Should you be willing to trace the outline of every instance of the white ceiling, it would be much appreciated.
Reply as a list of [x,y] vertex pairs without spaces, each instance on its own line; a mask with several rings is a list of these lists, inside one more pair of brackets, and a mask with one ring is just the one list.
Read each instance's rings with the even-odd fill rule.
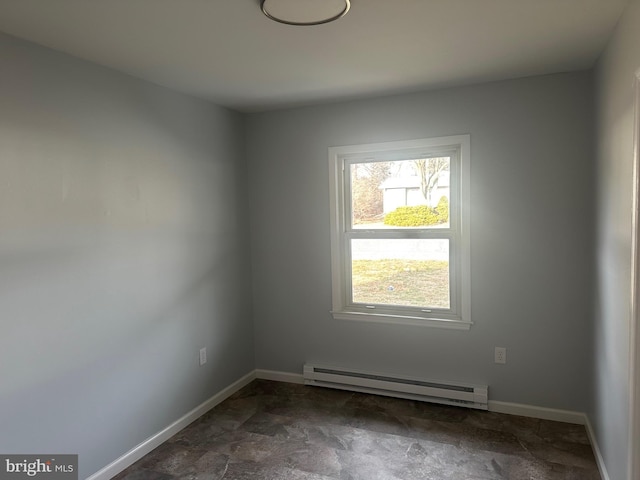
[[335,23],[311,27],[294,27],[270,21],[261,12],[258,0],[0,0],[0,31],[181,91],[242,111],[254,111],[504,79],[591,68],[604,47],[628,0],[352,0],[351,12]]

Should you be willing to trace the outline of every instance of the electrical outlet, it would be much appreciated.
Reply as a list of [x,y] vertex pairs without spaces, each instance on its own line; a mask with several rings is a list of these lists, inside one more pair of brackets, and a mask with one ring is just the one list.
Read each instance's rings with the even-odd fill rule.
[[494,360],[496,364],[506,364],[506,348],[504,347],[495,347],[495,349]]
[[204,365],[207,361],[207,356],[206,347],[204,347],[200,349],[200,366]]

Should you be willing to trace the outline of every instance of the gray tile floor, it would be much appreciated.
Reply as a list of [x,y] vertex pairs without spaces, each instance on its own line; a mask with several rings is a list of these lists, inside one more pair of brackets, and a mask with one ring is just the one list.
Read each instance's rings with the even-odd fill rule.
[[184,479],[213,480],[281,480],[417,480],[446,479],[583,480],[600,479],[592,450],[584,428],[576,425],[384,397],[284,383],[257,380],[251,383],[117,476],[114,480],[159,480]]

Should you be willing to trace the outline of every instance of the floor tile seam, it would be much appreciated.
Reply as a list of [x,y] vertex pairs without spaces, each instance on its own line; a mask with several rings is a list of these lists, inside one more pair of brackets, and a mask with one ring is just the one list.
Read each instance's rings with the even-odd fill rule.
[[562,464],[545,460],[538,458],[534,457],[530,459],[522,459],[528,461],[535,465],[552,470],[554,466],[558,466],[586,473],[595,471],[596,472],[598,471],[595,465],[593,469],[591,468],[586,468],[579,466]]
[[[541,442],[533,442],[522,438],[522,435],[508,430],[497,430],[490,428],[485,428],[472,425],[465,425],[477,431],[488,432],[493,432],[505,435],[511,435],[521,445],[526,444],[530,447],[536,445],[542,445],[563,451],[569,451],[565,449],[558,446],[558,445],[567,446],[575,446],[584,447],[591,446],[591,443],[577,442],[573,442],[564,440],[559,442],[557,440],[540,437]],[[431,420],[439,425],[444,426],[449,423],[453,425],[457,425],[457,423],[437,420]],[[461,432],[453,432],[458,434]]]
[[[441,420],[430,418],[394,415],[392,418],[398,420],[397,425],[400,425],[408,430],[413,430],[412,425],[409,421],[413,420],[433,422],[437,425],[444,427],[462,425],[470,428],[476,431],[489,432],[500,434],[505,434],[512,435],[515,439],[517,436],[512,432],[487,428],[478,427],[474,425],[462,424],[462,422],[453,422],[445,420]],[[374,432],[378,432],[380,431],[365,427],[364,425],[354,426],[338,422],[329,422],[330,425],[346,426],[348,427],[357,428]],[[270,412],[266,412],[274,415],[278,415]],[[291,416],[288,418],[296,418]],[[380,432],[381,433],[388,433],[386,432]]]
[[517,451],[508,452],[494,449],[490,449],[479,447],[475,447],[462,443],[460,447],[468,451],[475,452],[479,454],[499,455],[518,458],[526,461],[543,460],[535,455],[531,452],[523,450]]
[[297,425],[306,428],[321,428],[329,426],[359,431],[388,436],[401,437],[410,438],[405,435],[402,435],[398,433],[382,432],[378,430],[374,430],[367,428],[363,426],[356,426],[338,422],[330,422],[316,423],[312,421],[303,421]]
[[[477,437],[472,436],[468,436],[462,437],[459,432],[454,432],[451,436],[456,438],[456,445],[465,445],[468,447],[473,448],[474,442],[478,442]],[[418,440],[422,440],[431,441],[438,443],[452,445],[452,443],[448,442],[441,442],[420,436],[419,434],[411,434],[409,435],[403,435],[407,438]],[[517,445],[515,441],[514,442],[508,441],[499,441],[500,444]],[[434,431],[435,436],[442,431]],[[451,432],[444,431],[444,436]],[[426,430],[427,434],[432,431]],[[493,450],[485,450],[488,451],[499,451]],[[517,438],[514,439],[517,441]]]
[[558,466],[566,468],[574,469],[587,472],[594,471],[598,472],[598,466],[594,463],[593,467],[586,467],[579,465],[569,464],[556,462],[536,457],[536,460],[541,463],[552,466]]
[[[234,455],[234,452],[225,449],[231,448],[232,445],[242,445],[251,442],[251,440],[247,441],[246,439],[236,439],[222,442],[208,442],[206,440],[197,447],[191,447],[180,444],[177,444],[189,451],[193,451],[204,452],[198,459],[209,453],[216,453],[231,458],[237,459],[238,457]],[[255,437],[262,437],[260,438],[267,441],[274,440],[274,437],[249,431],[244,431],[242,432]],[[220,440],[217,436],[215,440]]]
[[593,470],[598,471],[597,463],[596,465],[594,462],[593,466],[588,466],[579,465],[571,463],[564,463],[543,459],[539,459],[542,461],[549,464],[554,465],[558,465],[564,467],[573,468],[588,471]]
[[[332,447],[326,446],[335,452],[339,455],[338,451],[339,452],[343,452],[343,454],[361,456],[376,458],[376,454],[374,452],[368,453],[363,452],[359,452],[346,448],[340,448]],[[417,442],[412,443],[418,443],[424,446],[427,441],[421,439]],[[316,474],[316,471],[309,470],[305,470],[297,466],[296,468],[301,469],[310,473]],[[405,455],[404,458],[411,460],[411,458]],[[390,434],[383,434],[386,435],[397,436]],[[429,442],[432,444],[440,442]],[[452,448],[458,448],[460,447],[452,446]],[[433,445],[426,445],[427,448]],[[290,451],[287,455],[291,455]],[[314,446],[310,445],[311,449]]]
[[[307,474],[311,474],[321,478],[323,480],[344,480],[339,477],[329,476],[330,475],[319,474],[314,472],[310,472],[303,470],[299,468],[295,468],[283,467],[294,472],[298,471]],[[277,479],[280,480],[287,480],[285,479]]]
[[159,472],[161,471],[150,469],[142,468],[140,469],[136,469],[130,472],[121,479],[123,480],[127,480],[128,476],[135,472],[142,472],[149,473],[157,475],[161,477],[164,476],[168,476],[172,479],[178,479],[175,475],[164,472]]
[[[449,443],[436,441],[423,438],[419,438],[387,432],[381,432],[369,430],[357,427],[350,427],[342,425],[334,425],[336,426],[355,433],[365,433],[372,434],[377,437],[380,436],[390,440],[395,439],[403,439],[408,441],[412,444],[419,444],[424,447],[430,447],[434,444],[456,446]],[[316,428],[319,430],[323,429],[323,426],[315,425],[305,425],[300,427],[303,429]],[[332,436],[334,436],[339,439],[347,432],[340,432]],[[341,448],[333,447],[337,450],[351,451],[350,449],[341,446]],[[308,440],[308,434],[304,433],[304,437]],[[293,428],[300,428],[298,425]],[[330,431],[328,435],[332,435]]]
[[[523,441],[524,444],[527,449],[535,449],[536,446],[542,446],[550,448],[554,451],[561,452],[564,454],[575,456],[581,458],[585,458],[593,459],[595,464],[596,461],[592,446],[579,443],[559,442],[553,443],[547,442],[534,444]],[[569,449],[571,446],[578,447],[584,450],[584,452],[577,451]],[[586,452],[586,457],[581,454]]]
[[[257,437],[256,440],[273,441],[278,441],[282,443],[286,443],[297,439],[279,437],[258,432],[254,432],[249,430],[240,430],[241,432],[251,436],[252,437]],[[247,439],[238,439],[232,441],[226,442],[222,445],[227,445],[231,443],[235,443],[240,444],[245,443]]]
[[[336,478],[322,469],[317,469],[307,468],[303,465],[299,465],[292,462],[287,464],[285,458],[285,463],[279,465],[290,470],[303,472],[312,475],[316,475],[325,477]],[[339,471],[342,472],[342,465]],[[342,477],[336,477],[339,479]]]
[[255,415],[260,413],[270,415],[268,416],[280,417],[278,418],[288,419],[294,421],[297,417],[289,415],[286,415],[278,413],[273,413],[266,410],[260,410],[256,412],[251,416],[244,421],[240,426],[244,425],[247,421],[251,420]]
[[[187,448],[198,448],[196,447],[191,447],[191,444],[180,443],[188,440],[189,442],[188,438],[180,437],[177,434],[175,437],[178,437],[174,441],[174,437],[166,440],[164,444],[176,445],[181,446]],[[202,445],[210,445],[210,442],[216,440],[225,435],[228,435],[233,432],[238,430],[235,427],[234,429],[220,432],[204,439],[205,443]],[[188,435],[185,437],[189,437]],[[202,439],[199,440],[202,441]]]
[[[524,460],[532,460],[541,463],[551,465],[558,465],[564,467],[579,468],[585,470],[590,470],[591,467],[586,468],[582,466],[571,463],[564,463],[550,460],[546,459],[535,453],[527,450],[527,452],[531,458],[526,458],[522,455],[516,452],[508,454],[502,452],[503,455],[515,456]],[[497,453],[501,453],[501,452],[490,451],[490,450],[477,449],[477,450],[486,452]],[[594,460],[593,464],[593,468],[597,470],[597,465]]]
[[540,442],[555,448],[562,449],[561,446],[571,446],[588,447],[592,448],[591,442],[571,441],[560,439],[552,439],[548,438],[540,437],[544,442]]
[[567,442],[550,442],[546,441],[533,443],[522,440],[521,444],[522,444],[528,449],[534,449],[537,447],[545,447],[567,454],[581,456],[580,452],[570,448],[572,447],[577,447],[584,450],[584,453],[595,459],[592,446],[587,444]]
[[482,427],[480,426],[462,422],[452,422],[444,420],[436,419],[428,419],[440,425],[445,425],[449,424],[453,426],[457,426],[459,425],[471,429],[479,431],[484,431],[511,435],[516,436],[513,432],[507,430],[501,429],[497,429],[489,427]]
[[[395,439],[404,439],[409,441],[413,444],[417,443],[424,446],[425,442],[432,444],[457,447],[460,448],[460,442],[453,444],[449,442],[441,442],[434,439],[422,438],[424,437],[409,435],[404,435],[399,433],[383,432],[377,430],[373,430],[361,427],[352,426],[341,424],[335,424],[334,426],[354,431],[357,433],[364,433],[371,434],[375,436],[382,436],[390,440]],[[313,425],[314,428],[323,428],[326,425]]]

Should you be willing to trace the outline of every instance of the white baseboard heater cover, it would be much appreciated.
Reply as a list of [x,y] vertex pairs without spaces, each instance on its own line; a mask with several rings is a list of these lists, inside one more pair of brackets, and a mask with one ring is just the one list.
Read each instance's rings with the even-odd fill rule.
[[361,392],[394,397],[487,410],[488,406],[488,386],[438,381],[432,381],[408,377],[366,372],[356,370],[316,365],[305,364],[303,372],[304,382],[307,385],[317,386]]

